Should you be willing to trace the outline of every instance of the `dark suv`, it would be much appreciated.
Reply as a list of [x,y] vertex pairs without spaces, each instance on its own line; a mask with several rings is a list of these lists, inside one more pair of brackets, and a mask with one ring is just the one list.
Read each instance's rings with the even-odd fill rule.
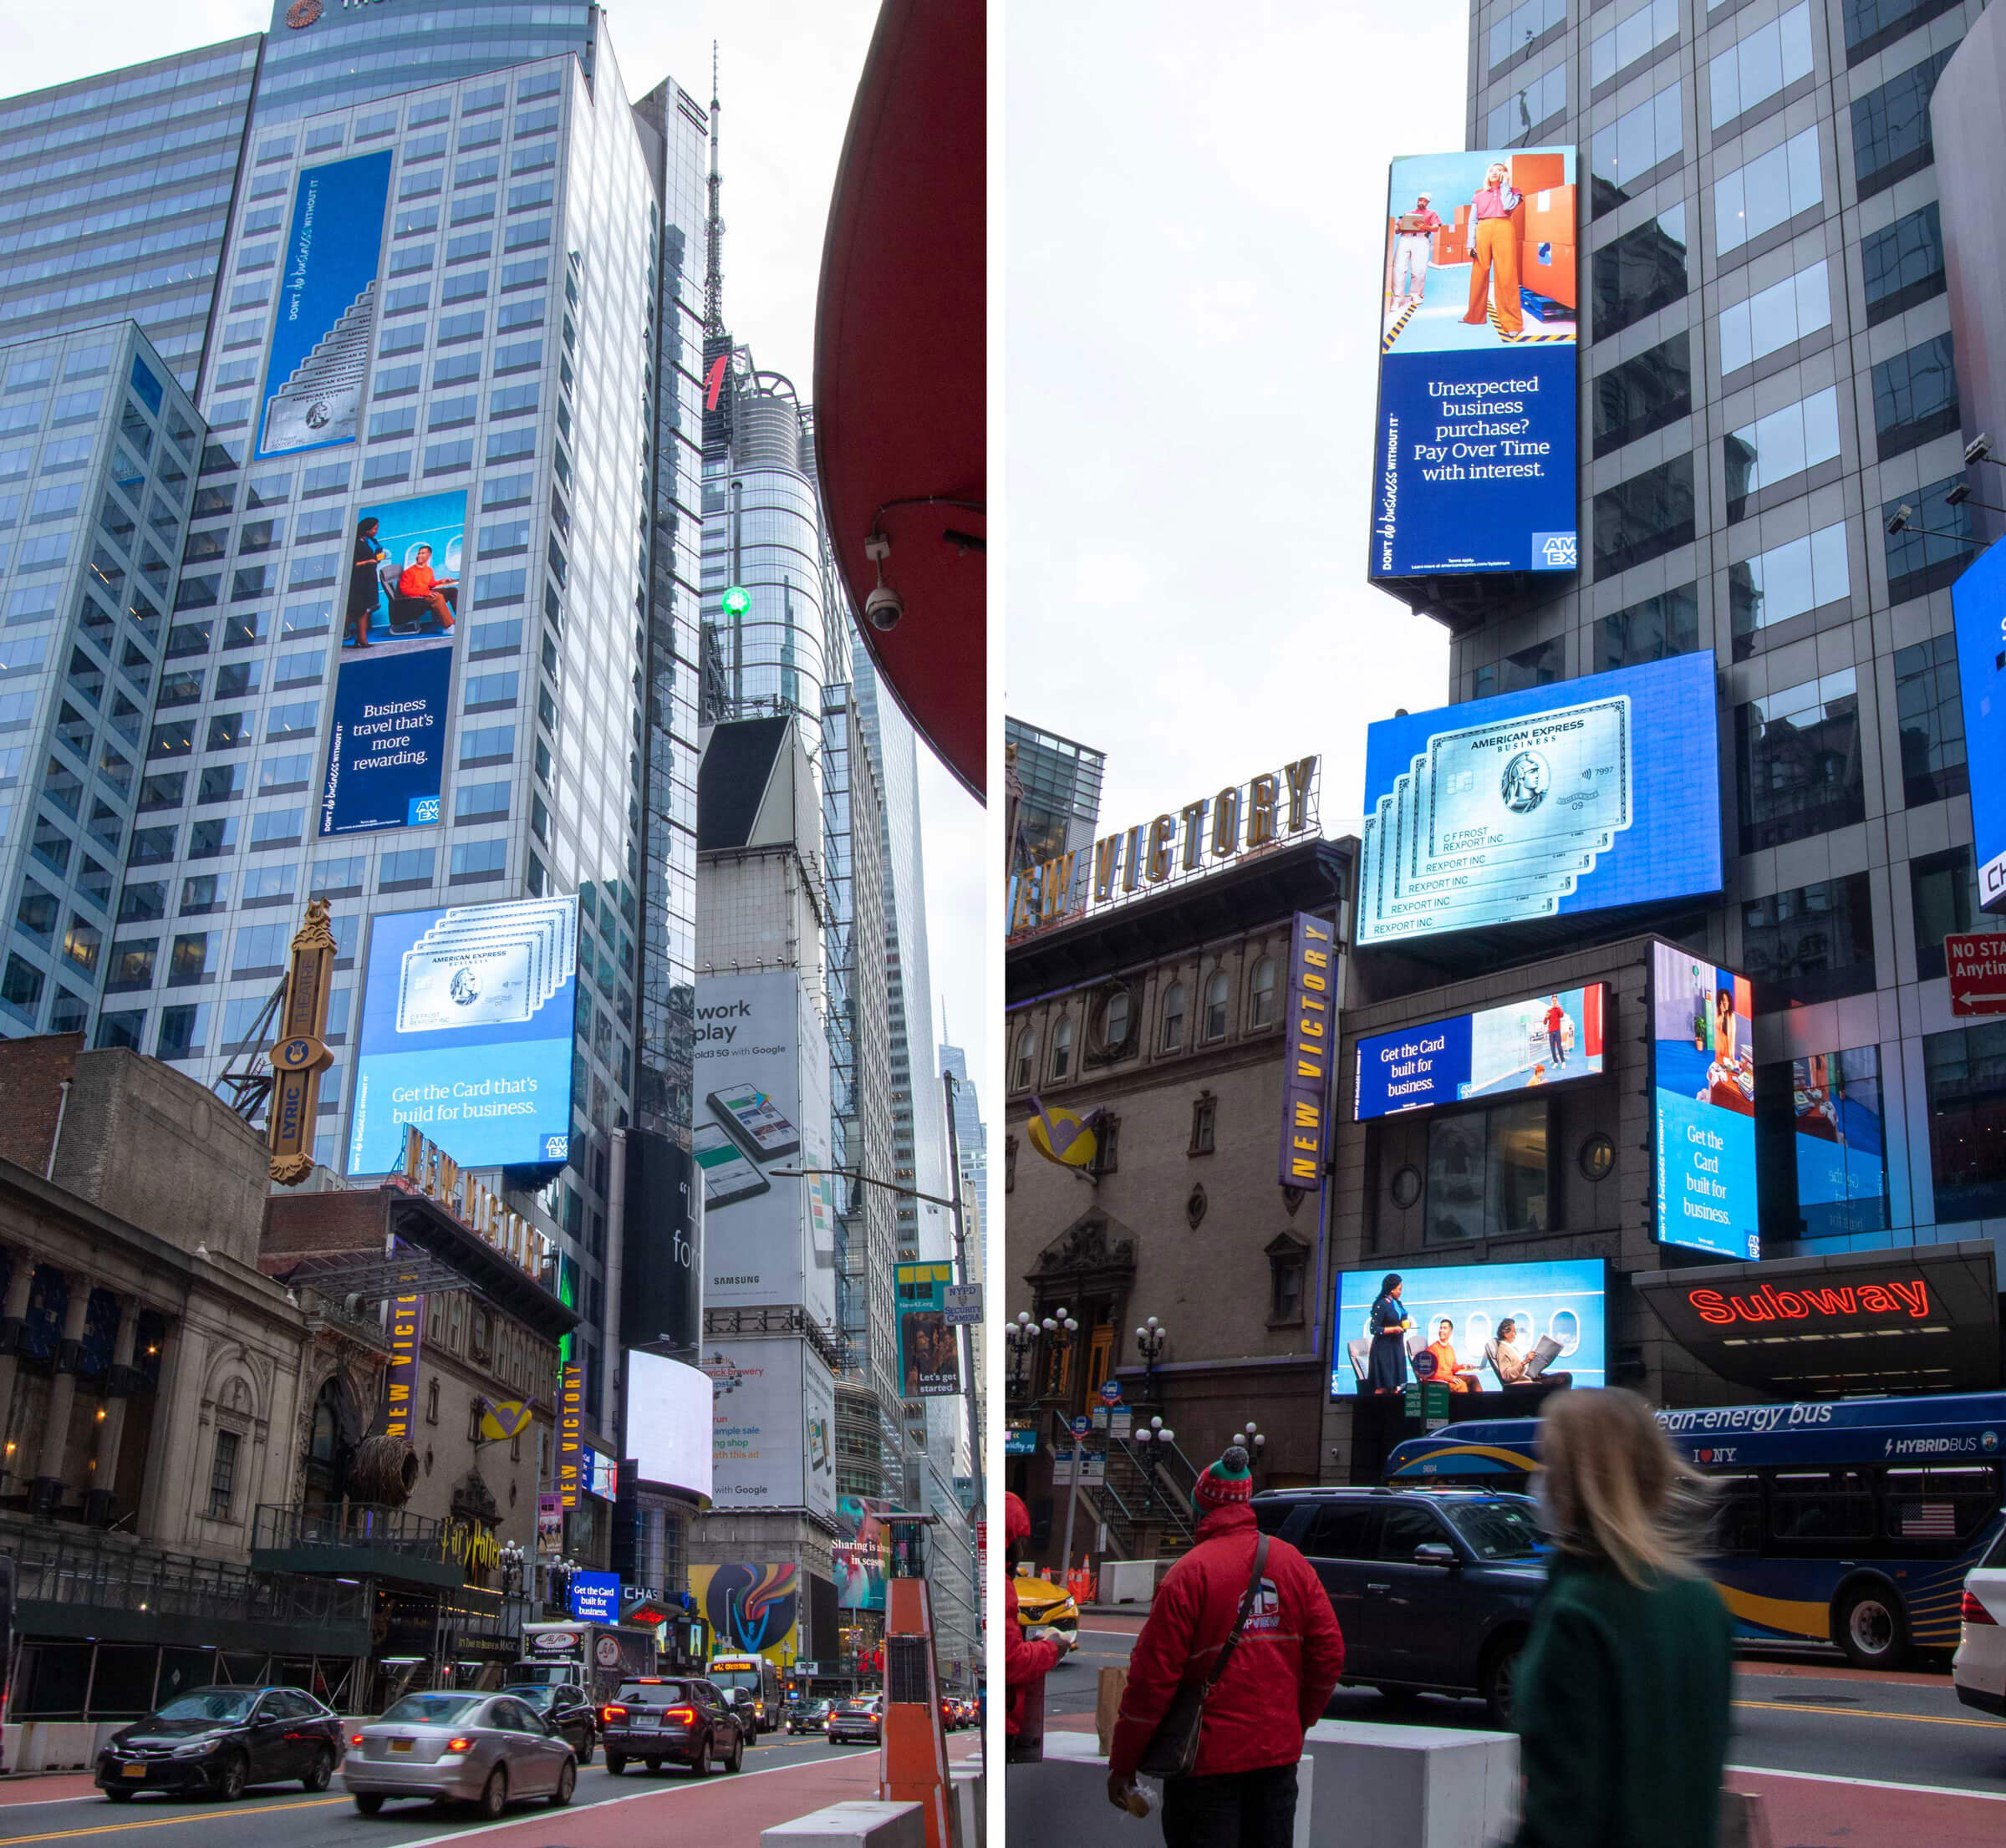
[[640,1759],[653,1773],[670,1761],[685,1764],[697,1777],[706,1775],[714,1759],[723,1762],[728,1772],[739,1772],[743,1764],[746,1734],[753,1723],[711,1682],[694,1678],[638,1677],[622,1682],[614,1701],[603,1708],[601,1717],[607,1772],[621,1776],[629,1759]]
[[1256,1495],[1252,1504],[1260,1530],[1291,1542],[1308,1558],[1329,1596],[1347,1646],[1343,1682],[1371,1686],[1396,1700],[1422,1692],[1480,1696],[1500,1725],[1510,1718],[1515,1666],[1545,1579],[1545,1544],[1530,1497],[1471,1491],[1333,1488],[1272,1491]]

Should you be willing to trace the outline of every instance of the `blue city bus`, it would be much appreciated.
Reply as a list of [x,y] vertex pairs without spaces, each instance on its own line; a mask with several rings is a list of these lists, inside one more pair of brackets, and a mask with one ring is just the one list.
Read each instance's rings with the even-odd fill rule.
[[[2006,1392],[1659,1411],[1657,1418],[1677,1448],[1713,1484],[1716,1502],[1711,1551],[1704,1563],[1748,1642],[1835,1643],[1860,1667],[1894,1667],[1914,1647],[1947,1649],[1958,1643],[1963,1580],[2002,1530],[2002,1441],[2006,1438]],[[1538,1419],[1460,1422],[1397,1445],[1387,1460],[1387,1481],[1524,1490],[1538,1466]]]

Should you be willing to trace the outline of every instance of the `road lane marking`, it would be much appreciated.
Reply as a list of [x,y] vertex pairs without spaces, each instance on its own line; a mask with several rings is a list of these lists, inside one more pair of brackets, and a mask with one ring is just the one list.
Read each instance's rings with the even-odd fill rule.
[[323,1798],[221,1810],[207,1810],[193,1815],[185,1810],[172,1815],[137,1820],[128,1817],[118,1822],[18,1836],[0,1837],[0,1848],[16,1848],[20,1845],[190,1823],[202,1820],[256,1817],[286,1810],[335,1805],[349,1800],[346,1798]]
[[1830,1717],[1856,1717],[1922,1723],[1946,1724],[1961,1727],[1998,1728],[2000,1723],[1997,1719],[1968,1718],[1958,1716],[1933,1716],[1891,1711],[1844,1708],[1770,1700],[1736,1699],[1732,1703],[1736,1707],[1761,1711],[1805,1713]]
[[1892,1782],[1749,1765],[1727,1764],[1723,1770],[1732,1773],[1821,1782],[1881,1790],[1929,1795],[1942,1795],[2006,1803],[2006,1793],[1984,1791],[1962,1787]]

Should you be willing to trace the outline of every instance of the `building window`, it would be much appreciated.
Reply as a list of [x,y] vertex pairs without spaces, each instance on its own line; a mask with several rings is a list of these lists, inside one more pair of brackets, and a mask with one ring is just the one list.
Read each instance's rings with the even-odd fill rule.
[[1683,145],[1682,84],[1676,79],[1594,134],[1591,149],[1592,211],[1597,217],[1639,194],[1659,166],[1679,155]]
[[1877,456],[1883,461],[1960,428],[1960,407],[1951,334],[1947,332],[1873,366],[1872,374]]
[[435,1378],[428,1382],[426,1399],[425,1419],[428,1423],[437,1425],[439,1420],[440,1382]]
[[1489,71],[1494,73],[1535,47],[1550,33],[1564,24],[1566,16],[1566,0],[1520,0],[1491,25],[1489,39]]
[[1168,1052],[1180,1050],[1184,1045],[1186,1005],[1186,992],[1181,982],[1173,982],[1166,991],[1163,1005],[1160,1045],[1162,1051]]
[[207,1515],[211,1520],[231,1520],[241,1438],[237,1432],[219,1429],[216,1435],[209,1492]]
[[1830,326],[1829,263],[1822,258],[1804,269],[1722,311],[1718,318],[1722,373],[1726,376]]
[[1278,966],[1272,957],[1263,957],[1255,963],[1250,982],[1248,1015],[1248,1026],[1253,1029],[1264,1028],[1272,1024],[1275,1018],[1275,1001]]
[[1694,534],[1694,492],[1692,456],[1685,453],[1595,496],[1593,505],[1593,537],[1596,576],[1599,579],[1661,556],[1693,540]]
[[1917,980],[1942,979],[1947,973],[1944,939],[1947,935],[1968,934],[1975,928],[1992,931],[1997,924],[1978,911],[1974,856],[1970,847],[1963,846],[1911,859],[1910,873]]
[[1844,0],[1843,9],[1849,69],[1932,19],[1953,9],[1960,0]]
[[1194,1102],[1190,1143],[1188,1153],[1194,1155],[1212,1153],[1214,1150],[1216,1100],[1210,1092],[1203,1093]]
[[1811,1239],[1844,1237],[1885,1231],[1889,1223],[1882,1104],[1877,1048],[1870,1046],[1815,1055],[1759,1068],[1755,1080],[1758,1154],[1763,1224],[1782,1229],[1795,1225],[1798,1237]]
[[1591,85],[1596,88],[1621,74],[1662,44],[1676,38],[1679,31],[1678,0],[1630,0],[1630,5],[1615,9],[1613,22],[1591,38],[1589,47]]
[[[1946,495],[1965,484],[1963,476],[1956,474],[1884,502],[1882,509],[1889,601],[1895,604],[1949,586],[1977,553],[1968,502],[1946,503]],[[1906,511],[1908,517],[1900,532],[1887,532],[1886,527]]]
[[1072,1021],[1069,1016],[1062,1016],[1055,1025],[1052,1037],[1051,1075],[1054,1081],[1065,1079],[1071,1074],[1074,1031]]
[[1454,1242],[1504,1234],[1545,1231],[1548,1227],[1546,1109],[1543,1099],[1437,1117],[1428,1127],[1424,1237],[1428,1243]]
[[1781,145],[1716,179],[1714,197],[1717,252],[1723,257],[1820,205],[1822,201],[1822,179],[1818,130],[1815,124]]
[[1488,113],[1486,147],[1505,148],[1532,141],[1548,122],[1566,112],[1567,103],[1566,65],[1565,60],[1529,79]]
[[1307,1249],[1297,1241],[1284,1235],[1268,1246],[1266,1254],[1270,1269],[1270,1295],[1268,1319],[1270,1326],[1301,1326],[1305,1319]]
[[1021,1031],[1017,1039],[1013,1064],[1011,1087],[1016,1090],[1027,1089],[1032,1082],[1036,1050],[1036,1036],[1034,1029],[1027,1026]]
[[1866,873],[1856,873],[1769,895],[1743,904],[1744,964],[1755,984],[1759,1009],[1764,1013],[1873,991],[1876,984],[1869,880]]
[[1943,634],[1896,652],[1893,659],[1906,807],[1966,794],[1969,787],[1954,635]]
[[1689,335],[1683,330],[1668,340],[1600,374],[1593,382],[1593,452],[1597,458],[1690,414],[1692,408]]
[[1473,698],[1478,699],[1555,684],[1561,676],[1565,666],[1563,639],[1557,636],[1501,657],[1498,661],[1478,665],[1473,674]]
[[1759,492],[1839,457],[1841,451],[1836,387],[1829,387],[1733,430],[1722,441],[1729,521],[1742,519],[1749,510],[1748,501]]
[[1740,817],[1740,852],[1746,854],[1858,822],[1864,818],[1864,788],[1855,669],[1846,669],[1742,705],[1736,711]]
[[1745,659],[1753,650],[1753,638],[1757,632],[1810,611],[1851,599],[1850,572],[1845,524],[1842,521],[1729,567],[1728,583],[1735,659]]
[[1127,988],[1119,988],[1109,994],[1103,1001],[1101,1011],[1100,1038],[1102,1050],[1110,1054],[1118,1054],[1127,1045],[1133,1018],[1133,1000]]
[[1095,1141],[1095,1153],[1088,1170],[1097,1178],[1118,1170],[1120,1119],[1110,1112],[1099,1117],[1092,1127]]
[[1947,286],[1938,203],[1933,201],[1861,240],[1868,326],[1876,325],[1944,291]]
[[1227,1030],[1230,993],[1230,982],[1225,972],[1217,970],[1206,986],[1202,1036],[1207,1042],[1223,1038]]
[[1729,49],[1713,57],[1709,63],[1710,119],[1714,132],[1813,73],[1811,11],[1806,0],[1765,25],[1756,28]]
[[1924,1036],[1922,1044],[1928,1109],[1936,1220],[1939,1225],[2006,1215],[2006,1021],[1995,1021]]
[[1596,627],[1596,670],[1603,671],[1651,662],[1697,650],[1699,646],[1696,583],[1652,597],[1597,620]]
[[1928,104],[1936,82],[1957,48],[1952,44],[1854,101],[1851,109],[1856,193],[1862,201],[1894,185],[1901,179],[1930,165],[1934,159]]
[[1005,1143],[1005,1189],[1006,1193],[1014,1191],[1018,1143],[1015,1137],[1008,1137]]
[[1594,313],[1593,333],[1597,339],[1607,337],[1685,296],[1688,288],[1685,207],[1681,203],[1594,251],[1591,261],[1591,296]]

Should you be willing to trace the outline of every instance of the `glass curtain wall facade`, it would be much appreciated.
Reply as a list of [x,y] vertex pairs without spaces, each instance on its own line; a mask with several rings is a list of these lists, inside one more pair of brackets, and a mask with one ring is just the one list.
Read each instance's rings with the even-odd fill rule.
[[[1454,642],[1454,699],[1706,649],[1719,667],[1729,890],[1705,922],[1706,949],[1757,982],[1758,1118],[1764,1124],[1764,1255],[1973,1235],[1932,1177],[1932,1137],[1982,1070],[1952,1027],[1942,975],[1942,920],[1969,918],[1973,869],[1948,585],[1973,554],[1968,510],[1945,499],[1965,476],[1927,104],[1937,73],[1979,10],[1977,0],[1544,0],[1535,11],[1491,0],[1472,7],[1469,140],[1576,143],[1590,172],[1576,236],[1587,248],[1580,359],[1596,440],[1579,477],[1581,529],[1594,535],[1593,558],[1563,592]],[[1848,1164],[1836,1204],[1815,1163],[1798,1167],[1790,1145],[1801,1111],[1840,1107],[1870,1158]],[[1915,509],[1911,531],[1886,530],[1903,503]]]
[[263,38],[252,35],[0,101],[0,344],[127,318],[137,322],[185,390],[195,386],[242,155]]
[[9,924],[0,968],[0,1034],[86,1031],[100,985],[114,977],[109,955],[121,876],[135,847],[134,816],[146,803],[143,753],[162,670],[162,651],[204,432],[192,402],[146,337],[130,321],[0,346],[0,911]]
[[[1090,868],[1085,857],[1091,850],[1097,822],[1105,753],[1006,715],[1006,745],[1014,750],[1014,766],[1023,792],[1017,809],[1016,835],[1010,845],[1013,874],[1072,851],[1081,855],[1068,901],[1083,902]],[[1013,893],[1006,894],[1006,904],[1015,901]]]

